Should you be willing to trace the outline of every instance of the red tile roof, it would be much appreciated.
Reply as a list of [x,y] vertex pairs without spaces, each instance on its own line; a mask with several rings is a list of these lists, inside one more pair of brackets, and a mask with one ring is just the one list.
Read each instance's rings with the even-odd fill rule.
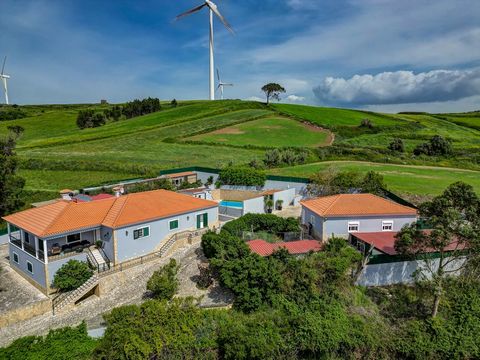
[[48,237],[71,231],[76,231],[102,225],[113,228],[117,228],[133,224],[140,223],[184,213],[219,206],[216,202],[201,199],[165,190],[156,190],[146,192],[136,193],[89,202],[58,201],[52,204],[19,212],[5,217],[3,219],[39,237]]
[[405,206],[372,194],[340,194],[336,195],[328,196],[302,201],[302,205],[320,216],[338,217],[343,216],[363,216],[386,215],[408,215],[417,216],[416,209]]
[[311,251],[320,251],[322,247],[320,242],[313,240],[304,240],[285,242],[269,243],[260,239],[248,241],[247,243],[251,250],[261,256],[269,256],[275,251],[282,247],[286,249],[290,254],[303,254],[307,253]]
[[[360,240],[373,246],[377,249],[386,254],[391,255],[396,255],[397,253],[394,247],[395,242],[396,238],[395,237],[399,232],[387,232],[370,232],[360,233],[362,232],[353,233],[352,235]],[[462,244],[458,245],[456,240],[450,244],[443,250],[448,251],[452,251],[458,248],[460,250],[466,247]],[[437,250],[429,249],[425,252],[434,252]]]
[[94,201],[106,199],[114,197],[114,195],[101,193],[101,194],[90,196],[91,200]]

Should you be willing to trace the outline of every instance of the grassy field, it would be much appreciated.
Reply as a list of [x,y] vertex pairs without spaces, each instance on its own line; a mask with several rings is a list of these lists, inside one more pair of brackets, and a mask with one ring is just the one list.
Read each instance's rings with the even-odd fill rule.
[[26,184],[25,189],[29,191],[48,191],[57,192],[61,189],[69,188],[70,189],[78,189],[94,185],[109,184],[128,179],[136,178],[140,177],[138,175],[118,172],[100,171],[77,171],[55,170],[24,170],[19,170],[19,175],[26,180]]
[[315,163],[285,168],[277,169],[270,171],[271,174],[278,175],[309,177],[317,172],[332,168],[342,171],[357,171],[364,173],[372,170],[381,173],[384,177],[386,183],[391,190],[401,193],[425,195],[438,195],[450,184],[460,180],[472,185],[480,193],[480,172],[467,170],[433,167],[424,167],[384,164],[364,162],[346,161],[326,161],[328,162]]
[[[408,151],[396,160],[406,163],[479,168],[468,156],[472,154],[480,159],[480,133],[478,126],[479,113],[457,114],[381,114],[353,110],[282,104],[267,106],[261,103],[236,100],[181,102],[178,107],[165,106],[161,111],[132,119],[109,123],[99,128],[79,130],[76,125],[78,110],[89,108],[101,111],[110,105],[54,105],[21,107],[29,117],[17,120],[0,122],[0,136],[6,134],[9,125],[21,125],[26,131],[18,141],[17,152],[22,162],[21,175],[27,179],[27,191],[50,193],[66,187],[75,189],[141,176],[146,173],[155,173],[162,169],[190,166],[222,167],[229,163],[242,164],[264,157],[264,151],[254,147],[273,147],[296,146],[310,149],[309,161],[332,160],[373,160],[379,162],[388,162],[391,155],[385,152],[388,145],[394,137],[402,138]],[[346,161],[340,162],[315,163],[297,167],[272,170],[273,173],[305,176],[329,166],[366,171],[372,168],[383,173],[392,189],[400,192],[424,194],[436,194],[453,181],[462,180],[469,182],[478,189],[479,173],[457,170],[412,168],[394,165],[370,164]],[[436,134],[448,137],[457,151],[467,154],[465,163],[447,159],[415,159],[410,153],[418,143],[426,141]],[[348,153],[317,154],[316,148],[330,140],[329,133],[299,122],[306,121],[332,131],[335,136],[334,148],[349,149]],[[373,128],[360,127],[360,122],[367,117],[373,124]],[[317,151],[329,151],[329,146]],[[195,140],[191,144],[184,140]]]
[[287,146],[316,147],[328,144],[330,137],[330,133],[308,126],[297,121],[286,118],[275,117],[251,121],[233,126],[220,129],[213,132],[186,138],[186,140],[200,141],[210,143],[217,143],[241,146],[248,145],[270,147],[283,147]]

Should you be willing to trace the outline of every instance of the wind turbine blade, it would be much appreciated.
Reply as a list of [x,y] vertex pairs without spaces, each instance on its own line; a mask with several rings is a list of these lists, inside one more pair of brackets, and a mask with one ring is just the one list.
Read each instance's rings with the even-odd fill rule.
[[219,11],[217,5],[211,1],[209,0],[205,0],[206,5],[210,8],[221,21],[228,30],[233,34],[234,34],[234,31],[231,26]]
[[219,82],[221,82],[220,79],[219,71],[217,67],[216,72],[217,70],[217,78]]
[[234,84],[232,83],[225,83],[221,85],[225,86],[234,86]]
[[0,72],[0,74],[3,75],[4,74],[4,70],[7,57],[6,55],[4,58],[1,74]]
[[200,11],[203,7],[208,6],[205,2],[204,4],[198,6],[185,12],[180,14],[181,15],[176,16],[175,20],[178,20],[184,17],[194,13]]

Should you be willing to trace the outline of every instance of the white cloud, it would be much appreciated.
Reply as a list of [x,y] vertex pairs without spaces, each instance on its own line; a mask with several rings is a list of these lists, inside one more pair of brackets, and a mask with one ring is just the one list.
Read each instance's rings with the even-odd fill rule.
[[480,57],[480,27],[478,21],[480,10],[480,1],[464,0],[439,0],[434,2],[427,0],[416,0],[388,1],[384,0],[356,1],[351,0],[351,14],[330,23],[314,25],[276,44],[260,47],[251,52],[251,59],[259,64],[272,63],[295,66],[310,64],[322,68],[330,66],[347,71],[372,68],[393,67],[444,67],[478,61]]
[[300,103],[305,101],[305,97],[294,95],[296,94],[291,94],[286,97],[286,100],[289,102],[293,102]]
[[313,89],[315,96],[321,103],[334,104],[369,105],[392,104],[422,103],[457,100],[480,94],[480,68],[465,70],[437,70],[415,74],[411,71],[384,72],[374,75],[367,74],[361,75],[355,75],[349,79],[328,77],[318,86]]
[[250,96],[252,97],[249,97],[243,100],[250,101],[264,102],[266,100],[256,96]]

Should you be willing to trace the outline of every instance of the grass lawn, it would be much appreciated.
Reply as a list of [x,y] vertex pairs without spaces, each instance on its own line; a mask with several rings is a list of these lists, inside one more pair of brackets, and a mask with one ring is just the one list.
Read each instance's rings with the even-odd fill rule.
[[394,192],[424,195],[438,195],[449,185],[457,181],[462,181],[472,185],[480,194],[480,172],[457,169],[430,167],[396,165],[349,161],[329,161],[284,168],[274,169],[269,172],[270,174],[291,176],[308,177],[315,173],[326,169],[330,167],[341,171],[350,170],[355,170],[364,173],[372,170],[382,174],[388,187]]
[[331,127],[340,126],[359,126],[362,119],[370,119],[374,125],[381,126],[389,126],[401,124],[403,122],[387,115],[377,114],[369,112],[345,109],[317,107],[301,105],[283,104],[272,104],[273,108],[281,112],[308,120],[321,126]]
[[330,140],[329,132],[310,127],[297,121],[286,118],[275,117],[256,120],[224,128],[208,133],[187,138],[187,140],[194,140],[212,143],[219,143],[231,145],[249,145],[271,147],[281,147],[290,146],[313,147],[320,146],[326,144]]
[[103,171],[77,171],[55,170],[20,170],[18,174],[26,180],[25,190],[30,191],[50,191],[57,192],[62,189],[66,188],[73,189],[73,190],[94,185],[107,184],[127,179],[138,178],[139,176],[133,174]]

